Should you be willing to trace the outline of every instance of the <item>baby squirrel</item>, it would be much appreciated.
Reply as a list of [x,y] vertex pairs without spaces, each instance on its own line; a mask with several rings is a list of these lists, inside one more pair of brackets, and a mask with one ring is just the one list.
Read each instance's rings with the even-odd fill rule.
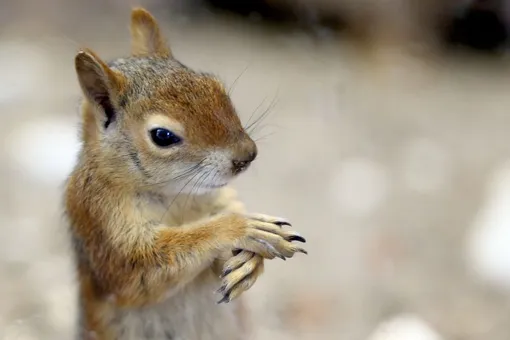
[[[244,318],[238,296],[251,287],[264,270],[264,259],[292,257],[296,252],[307,253],[292,241],[306,242],[303,237],[284,226],[291,226],[285,219],[259,214],[248,214],[236,197],[236,192],[227,186],[231,180],[248,168],[257,155],[257,146],[242,126],[224,86],[213,75],[194,71],[175,59],[153,16],[146,9],[134,8],[131,15],[132,52],[129,57],[103,62],[92,50],[82,50],[75,56],[75,69],[84,97],[82,108],[82,146],[77,164],[66,184],[65,205],[74,252],[79,286],[79,323],[77,339],[116,340],[171,340],[246,339]],[[234,302],[218,305],[215,290],[223,296],[219,302]]]

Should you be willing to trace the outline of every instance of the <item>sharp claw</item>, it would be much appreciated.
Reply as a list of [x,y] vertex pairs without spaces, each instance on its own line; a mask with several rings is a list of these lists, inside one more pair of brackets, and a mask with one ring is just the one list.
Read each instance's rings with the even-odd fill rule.
[[278,251],[270,244],[266,242],[268,244],[266,245],[271,252],[278,254]]
[[286,258],[282,255],[279,253],[274,253],[275,256],[285,261],[286,261]]
[[215,292],[218,293],[222,293],[226,288],[226,284],[224,284]]
[[308,252],[305,250],[301,248],[296,249],[297,252],[300,252],[305,254],[308,255]]
[[288,238],[288,241],[298,241],[304,243],[306,243],[306,239],[303,237],[299,235],[293,235]]
[[279,226],[281,227],[285,225],[288,226],[292,226],[290,222],[286,221],[280,221],[282,220],[274,222],[274,224]]
[[264,240],[255,238],[252,238],[256,241],[264,245],[269,251],[270,252],[275,255],[278,254],[279,254],[275,247],[268,242]]
[[225,295],[221,300],[216,303],[218,304],[225,303],[229,303],[230,301],[230,299],[228,295]]
[[223,272],[220,276],[221,280],[223,278],[232,272],[232,269],[228,269],[224,271]]

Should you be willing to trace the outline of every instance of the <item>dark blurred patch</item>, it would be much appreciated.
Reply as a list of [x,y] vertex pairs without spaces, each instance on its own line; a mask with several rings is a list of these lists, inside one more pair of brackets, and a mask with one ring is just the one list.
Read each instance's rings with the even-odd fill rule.
[[269,4],[267,1],[261,0],[245,0],[241,1],[235,0],[204,0],[211,8],[223,11],[228,11],[244,17],[261,16],[259,17],[265,20],[275,22],[291,22],[297,20],[297,16],[290,10],[281,6],[277,6],[273,4]]
[[292,1],[245,0],[241,1],[235,0],[202,0],[211,10],[218,12],[235,14],[241,17],[253,20],[258,20],[271,25],[290,27],[299,27],[314,32],[320,28],[324,28],[338,31],[344,28],[345,24],[341,17],[338,13],[326,13],[320,12],[313,6],[307,6],[299,5]]
[[465,9],[459,14],[455,16],[446,30],[446,42],[452,45],[466,47],[477,51],[490,52],[499,51],[508,45],[508,29],[502,17],[503,10],[500,1],[493,1],[475,0],[472,5]]
[[[271,25],[300,27],[311,32],[316,32],[322,28],[329,29],[334,32],[345,31],[349,28],[346,22],[352,22],[353,18],[343,18],[342,13],[321,11],[318,6],[314,6],[312,0],[308,6],[298,5],[293,1],[247,0],[242,1],[234,0],[202,0],[213,12],[232,13],[250,20],[258,20]],[[508,37],[508,28],[503,18],[503,0],[474,0],[466,7],[460,8],[457,14],[448,11],[446,24],[443,28],[441,39],[449,46],[461,46],[475,51],[490,52],[500,51],[507,45]],[[370,21],[366,23],[354,23],[358,29],[370,25]],[[451,7],[445,4],[445,8]],[[430,27],[431,32],[435,29]]]

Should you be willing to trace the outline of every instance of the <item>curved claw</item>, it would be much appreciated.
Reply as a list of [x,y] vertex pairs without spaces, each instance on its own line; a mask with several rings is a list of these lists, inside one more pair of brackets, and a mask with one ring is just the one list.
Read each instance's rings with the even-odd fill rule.
[[306,243],[306,239],[303,237],[299,235],[293,235],[289,237],[288,236],[288,241],[296,241],[304,243]]
[[297,248],[296,251],[299,252],[300,252],[304,254],[308,255],[308,252],[305,250],[301,248]]
[[251,238],[258,242],[262,244],[268,249],[271,254],[285,261],[286,259],[275,247],[268,242],[264,240],[255,238]]
[[290,227],[292,226],[290,222],[282,220],[280,221],[273,222],[273,224],[280,226],[280,227],[285,226],[290,226]]
[[254,220],[267,223],[273,224],[281,227],[286,225],[287,226],[292,226],[290,222],[285,218],[281,217],[277,217],[261,214],[248,214],[247,217]]
[[220,276],[221,280],[222,279],[233,271],[233,269],[226,269]]
[[226,284],[224,284],[215,292],[218,293],[222,293],[224,292],[226,288]]
[[230,301],[230,299],[228,295],[225,295],[222,299],[217,302],[217,304],[225,303],[229,303]]

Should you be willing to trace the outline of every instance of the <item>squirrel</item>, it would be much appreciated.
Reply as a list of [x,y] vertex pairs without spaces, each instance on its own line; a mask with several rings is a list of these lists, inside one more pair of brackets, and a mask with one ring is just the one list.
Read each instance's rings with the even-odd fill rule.
[[290,228],[289,220],[268,215],[247,213],[230,182],[247,169],[257,156],[257,146],[243,127],[224,85],[212,74],[195,71],[176,60],[154,17],[144,8],[133,8],[131,14],[131,52],[129,56],[105,62],[90,49],[80,49],[74,59],[76,74],[83,96],[81,107],[81,147],[76,164],[66,182],[64,200],[77,276],[79,302],[76,338],[80,340],[172,340],[245,339],[247,330],[243,305],[238,297],[252,286],[264,270],[264,259],[289,258],[298,252],[308,253],[293,241],[306,242],[304,238]]

